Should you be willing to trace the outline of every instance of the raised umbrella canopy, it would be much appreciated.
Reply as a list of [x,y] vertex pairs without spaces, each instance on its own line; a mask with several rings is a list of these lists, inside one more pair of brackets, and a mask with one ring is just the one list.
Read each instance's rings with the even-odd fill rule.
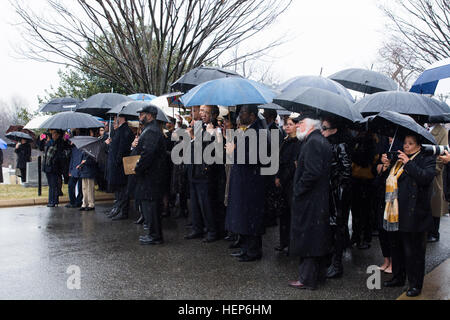
[[61,98],[57,98],[53,99],[47,103],[41,105],[39,109],[39,112],[49,113],[60,112],[71,111],[75,110],[76,106],[83,101],[81,100],[70,97],[65,97]]
[[[138,111],[144,107],[149,105],[153,105],[153,103],[142,101],[130,101],[118,105],[106,113],[109,115],[124,115],[128,117],[137,118],[140,116]],[[168,123],[170,122],[165,113],[159,107],[155,106],[158,110],[157,118],[156,120]]]
[[128,97],[136,101],[150,101],[158,97],[148,94],[142,93],[138,93],[136,94],[128,95]]
[[199,85],[192,89],[180,98],[181,102],[187,107],[203,105],[219,105],[228,107],[249,104],[254,104],[258,105],[270,103],[272,102],[277,93],[264,85],[255,81],[236,77],[230,77],[209,81]]
[[413,85],[410,91],[421,94],[429,94],[433,95],[441,93],[447,94],[450,93],[450,58],[448,58],[437,62],[428,67],[418,78]]
[[238,77],[242,78],[242,76],[235,72],[230,70],[212,67],[205,67],[201,66],[190,71],[184,75],[170,86],[172,89],[184,92],[186,92],[198,85],[202,84],[202,83],[217,79],[231,77]]
[[5,137],[13,141],[15,141],[17,142],[22,140],[23,139],[31,141],[33,141],[33,139],[29,134],[22,132],[18,131],[14,131],[6,134]]
[[350,101],[342,96],[323,89],[307,87],[303,87],[303,88],[287,91],[278,96],[274,100],[275,103],[293,112],[300,113],[314,111],[319,115],[325,116],[329,115],[338,116],[348,120],[352,123],[363,119],[360,113],[355,109]]
[[303,87],[310,87],[322,89],[327,90],[331,92],[342,96],[346,98],[351,102],[355,102],[353,97],[347,89],[339,83],[333,80],[320,76],[300,76],[289,80],[278,87],[277,90],[283,92],[297,90]]
[[329,76],[329,78],[341,84],[346,88],[367,94],[371,94],[379,92],[388,91],[394,91],[398,89],[398,84],[392,79],[388,77],[383,74],[371,70],[355,68],[352,68],[341,71]]
[[390,91],[388,92],[382,92],[367,96],[355,104],[354,106],[362,115],[367,116],[377,114],[383,111],[394,111],[399,113],[417,117],[422,119],[423,122],[427,122],[429,117],[429,116],[440,115],[446,113],[450,113],[450,107],[446,104],[442,102],[416,93],[395,91]]
[[89,98],[83,102],[77,105],[76,112],[80,112],[102,117],[110,110],[114,107],[121,103],[128,101],[133,101],[133,99],[129,97],[120,94],[114,93],[99,93]]
[[77,129],[99,128],[104,127],[104,124],[91,115],[83,113],[69,112],[62,112],[64,113],[59,113],[53,116],[49,119],[41,124],[40,128],[45,129],[65,130],[79,128]]

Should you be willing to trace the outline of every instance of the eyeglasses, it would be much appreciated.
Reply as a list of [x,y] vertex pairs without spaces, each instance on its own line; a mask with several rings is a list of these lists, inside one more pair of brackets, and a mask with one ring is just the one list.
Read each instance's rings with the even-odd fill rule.
[[322,131],[332,130],[335,128],[323,126],[322,129]]

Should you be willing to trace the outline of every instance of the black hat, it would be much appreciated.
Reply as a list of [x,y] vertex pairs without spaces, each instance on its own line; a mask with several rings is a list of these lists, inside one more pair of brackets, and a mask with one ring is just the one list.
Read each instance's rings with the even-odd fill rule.
[[158,114],[158,110],[156,106],[152,104],[149,104],[145,106],[138,110],[136,111],[139,113],[148,113],[156,116]]
[[320,118],[318,112],[311,110],[307,110],[309,111],[305,111],[299,114],[301,115],[295,119],[295,120],[299,122],[303,120],[308,118],[314,120],[320,120]]

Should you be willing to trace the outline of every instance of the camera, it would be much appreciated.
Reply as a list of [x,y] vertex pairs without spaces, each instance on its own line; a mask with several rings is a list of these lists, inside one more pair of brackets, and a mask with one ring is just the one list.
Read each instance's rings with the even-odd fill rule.
[[435,156],[440,156],[445,155],[445,151],[449,152],[450,154],[450,147],[447,145],[422,145],[422,152],[423,152],[428,155]]
[[398,155],[398,151],[390,151],[385,154],[387,154],[387,158],[390,160],[391,160],[397,157]]

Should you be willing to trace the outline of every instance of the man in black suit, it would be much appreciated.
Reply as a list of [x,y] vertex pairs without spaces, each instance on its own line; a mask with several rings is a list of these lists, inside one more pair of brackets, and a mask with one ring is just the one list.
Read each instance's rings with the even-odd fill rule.
[[136,185],[135,196],[136,200],[141,201],[142,211],[144,217],[149,227],[148,234],[139,238],[142,245],[155,245],[163,243],[163,236],[161,222],[161,213],[159,210],[159,202],[161,201],[164,189],[161,186],[164,178],[163,173],[164,162],[166,158],[166,148],[165,139],[156,118],[158,112],[156,106],[150,104],[140,110],[140,120],[143,130],[136,148],[136,154],[141,156],[135,167],[136,177]]
[[299,279],[288,284],[292,287],[302,289],[315,289],[319,280],[325,279],[327,267],[326,258],[331,249],[331,235],[329,205],[330,171],[332,159],[332,147],[325,137],[321,133],[321,123],[314,112],[302,114],[299,119],[299,127],[297,131],[297,138],[303,142],[298,160],[298,165],[294,179],[294,193],[292,206],[291,227],[291,239],[289,249],[290,255],[300,256]]

